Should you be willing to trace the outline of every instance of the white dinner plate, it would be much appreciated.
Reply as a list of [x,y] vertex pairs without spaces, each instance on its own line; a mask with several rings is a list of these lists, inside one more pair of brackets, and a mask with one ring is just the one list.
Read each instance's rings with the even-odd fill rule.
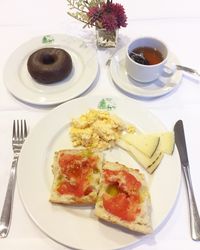
[[[168,74],[165,72],[156,80],[150,83],[141,83],[128,76],[125,65],[126,46],[115,53],[111,60],[110,66],[110,70],[111,76],[115,84],[123,93],[131,95],[134,97],[150,98],[154,98],[162,96],[176,89],[179,85],[181,81],[182,77],[182,71],[175,70],[173,74]],[[169,55],[168,63],[178,64],[178,59],[174,54],[170,52]]]
[[[94,214],[94,207],[86,206],[73,206],[57,205],[49,203],[50,192],[53,179],[51,168],[54,152],[64,148],[68,149],[72,147],[69,135],[70,122],[72,118],[76,118],[87,111],[92,108],[100,108],[109,110],[128,122],[135,124],[142,132],[157,132],[166,131],[164,125],[148,110],[142,106],[137,101],[129,99],[105,98],[98,96],[92,97],[83,97],[69,101],[59,106],[48,113],[31,131],[23,146],[18,163],[18,185],[20,196],[26,210],[32,219],[43,232],[52,239],[66,246],[79,249],[98,250],[118,249],[135,243],[144,239],[145,236],[125,230],[120,227],[99,221]],[[144,171],[133,159],[130,155],[120,148],[117,147],[104,153],[105,159],[111,161],[117,161],[130,167],[138,168],[145,174],[149,187],[152,203],[152,220],[154,232],[148,237],[153,237],[157,230],[166,223],[168,216],[174,205],[179,191],[181,176],[181,170],[179,158],[176,147],[172,156],[165,155],[161,163],[155,172],[151,175]]]
[[[98,63],[96,53],[94,49],[86,45],[84,41],[75,37],[69,36],[65,34],[53,34],[44,36],[37,37],[23,44],[14,51],[10,56],[5,66],[4,75],[4,82],[11,93],[19,99],[27,103],[39,105],[52,105],[61,103],[76,97],[80,95],[87,90],[96,78],[98,70]],[[44,47],[52,47],[61,48],[67,51],[72,56],[73,69],[69,76],[60,82],[49,84],[42,84],[35,81],[30,75],[27,69],[27,61],[30,55],[35,51]]]

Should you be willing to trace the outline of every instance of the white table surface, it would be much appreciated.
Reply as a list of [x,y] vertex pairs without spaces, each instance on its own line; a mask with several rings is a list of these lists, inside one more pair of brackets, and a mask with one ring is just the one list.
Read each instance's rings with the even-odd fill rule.
[[[81,37],[91,46],[96,48],[94,40],[94,29],[82,29],[81,23],[67,16],[67,6],[65,0],[11,0],[0,0],[0,112],[0,210],[3,204],[12,158],[11,140],[12,120],[16,118],[26,118],[31,128],[54,107],[36,107],[19,101],[8,92],[3,81],[3,73],[5,64],[8,57],[16,48],[33,37],[46,34],[61,33]],[[128,27],[120,30],[120,39],[116,48],[103,50],[96,49],[100,67],[100,74],[94,85],[83,95],[103,95],[107,94],[120,97],[125,95],[117,90],[110,77],[108,68],[105,64],[107,60],[115,51],[129,43],[134,37],[148,35],[160,38],[166,42],[179,59],[181,63],[200,70],[200,38],[199,34],[200,20],[200,0],[172,0],[164,1],[156,0],[124,1],[117,2],[124,4],[128,18]],[[200,185],[199,178],[200,174],[199,161],[200,135],[199,131],[200,125],[200,81],[184,74],[180,87],[174,92],[163,97],[150,100],[137,100],[151,110],[165,124],[168,129],[172,129],[175,122],[180,118],[184,121],[192,179],[198,207],[200,208]],[[193,250],[200,249],[200,242],[192,241],[190,235],[188,206],[185,185],[183,180],[179,196],[172,212],[159,231],[154,234],[149,238],[133,246],[126,248],[139,250],[148,249],[157,250],[172,249]],[[9,235],[6,239],[0,239],[0,249],[5,250],[22,249],[39,250],[43,249],[56,250],[69,249],[56,243],[44,235],[29,218],[25,211],[21,202],[16,187],[11,229]]]

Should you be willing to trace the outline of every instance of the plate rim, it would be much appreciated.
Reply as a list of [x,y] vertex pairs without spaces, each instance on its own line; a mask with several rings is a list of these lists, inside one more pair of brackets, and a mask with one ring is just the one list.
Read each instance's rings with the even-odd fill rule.
[[[70,245],[69,245],[65,242],[66,243],[61,242],[53,237],[53,236],[48,234],[45,229],[41,227],[37,221],[37,220],[31,213],[30,209],[25,203],[23,199],[23,191],[21,186],[20,188],[20,183],[19,179],[21,178],[20,175],[20,170],[22,167],[22,163],[23,163],[22,159],[24,150],[24,146],[22,149],[22,154],[21,154],[19,159],[18,176],[17,182],[18,184],[18,188],[21,200],[26,211],[30,217],[43,233],[53,240],[63,245],[70,247],[75,247]],[[59,106],[55,108],[51,111],[38,122],[33,129],[33,131],[36,131],[41,125],[44,121],[48,121],[49,117],[54,116],[57,112],[61,112],[62,113],[69,104],[69,103],[73,103],[72,104],[86,101],[89,97],[82,97],[80,98],[74,99]],[[147,108],[140,103],[134,100],[131,100],[126,97],[124,98],[112,97],[113,100],[122,100],[130,103],[134,103],[137,107],[141,107],[144,111],[148,111],[149,115],[154,118],[158,121],[160,122],[160,126],[164,129],[166,129],[164,125],[157,116],[156,116]],[[172,209],[175,205],[180,189],[181,174],[179,174],[179,183],[177,187],[176,194],[168,212],[160,223],[155,229],[155,233],[158,230],[156,229],[162,225],[165,221]],[[119,246],[114,248],[102,248],[105,249],[117,249],[122,247],[126,247],[133,244],[140,242],[143,238],[150,237],[151,235],[146,236],[144,235],[140,239],[133,242],[129,242],[128,244]],[[103,96],[92,96],[88,99],[92,99],[92,102],[97,100],[97,98],[102,99],[107,97]],[[27,147],[27,141],[25,141],[25,147]],[[179,172],[181,173],[180,165],[179,163]],[[82,248],[78,247],[78,249],[88,249],[86,248]],[[31,134],[33,133],[32,131]]]
[[[99,65],[97,56],[96,51],[93,47],[88,45],[84,40],[78,37],[69,35],[62,33],[54,33],[46,35],[46,34],[33,37],[19,45],[8,57],[4,67],[3,76],[3,80],[5,85],[8,90],[13,96],[19,100],[28,104],[43,106],[47,106],[60,104],[66,101],[68,101],[83,94],[92,86],[96,79],[98,75],[99,69]],[[83,49],[85,47],[92,55],[93,64],[92,65],[93,69],[91,72],[90,67],[86,67],[86,65],[83,65],[84,69],[84,76],[89,75],[87,81],[82,80],[82,85],[79,84],[79,87],[76,86],[75,93],[68,94],[67,89],[63,95],[59,97],[59,92],[54,95],[54,98],[48,99],[48,94],[42,93],[43,94],[37,93],[36,95],[34,92],[31,100],[29,90],[26,90],[26,88],[20,85],[22,82],[19,75],[20,65],[22,62],[17,63],[16,65],[12,62],[14,57],[20,53],[20,51],[27,50],[26,47],[29,46],[29,50],[36,50],[43,47],[56,47],[60,44],[62,45],[61,39],[74,40],[79,44],[82,44]],[[42,42],[42,38],[49,36],[53,38],[53,42],[46,43]],[[10,65],[12,65],[13,70],[17,71],[16,75],[11,77],[10,70]],[[78,49],[76,43],[74,49],[77,50],[77,54],[81,55],[83,59],[83,57],[80,53],[81,45]],[[21,56],[22,61],[26,59],[27,53],[24,52],[23,56]],[[71,48],[74,46],[72,42],[69,47],[68,43],[64,46]],[[25,91],[27,93],[21,93],[16,86],[20,87],[21,91]],[[36,84],[38,84],[34,79],[30,79]],[[17,77],[17,84],[15,79],[13,78]],[[34,42],[37,45],[33,45]],[[88,54],[84,53],[84,56]],[[60,94],[61,95],[61,90]]]

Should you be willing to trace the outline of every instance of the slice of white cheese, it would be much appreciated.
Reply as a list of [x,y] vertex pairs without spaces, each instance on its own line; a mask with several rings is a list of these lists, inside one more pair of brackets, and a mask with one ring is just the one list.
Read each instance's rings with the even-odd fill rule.
[[164,153],[168,154],[172,154],[173,152],[175,143],[174,132],[167,132],[165,133],[164,133],[160,135],[161,141],[161,148]]
[[121,139],[132,145],[146,155],[146,156],[151,157],[152,157],[156,150],[159,144],[160,137],[157,135],[149,134],[135,133],[131,134],[129,133],[125,133],[127,134],[123,134],[120,139]]
[[160,163],[164,155],[162,152],[155,161],[155,162],[151,164],[153,165],[150,165],[147,169],[147,171],[151,174],[154,172]]
[[164,153],[171,155],[173,153],[175,142],[174,133],[173,131],[169,131],[167,132],[154,134],[155,136],[159,136],[160,138],[160,143],[161,151]]
[[152,157],[149,157],[142,153],[142,152],[132,145],[121,139],[119,139],[116,144],[128,152],[138,163],[150,173],[152,173],[158,166],[163,156],[163,152],[160,149],[160,143],[158,146]]

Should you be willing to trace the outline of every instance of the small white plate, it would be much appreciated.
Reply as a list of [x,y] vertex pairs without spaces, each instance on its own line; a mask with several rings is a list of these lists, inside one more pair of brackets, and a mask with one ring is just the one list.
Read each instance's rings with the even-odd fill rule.
[[[87,46],[83,40],[63,34],[53,34],[44,36],[37,37],[23,44],[14,51],[10,56],[6,64],[4,74],[4,82],[9,91],[17,98],[27,103],[39,105],[52,105],[61,103],[67,101],[80,95],[88,89],[95,79],[98,71],[98,65],[96,51],[90,47]],[[35,51],[44,47],[55,47],[64,49],[71,55],[73,64],[73,70],[67,78],[57,83],[49,84],[41,84],[35,81],[30,75],[27,69],[27,61],[30,55]]]
[[[39,228],[48,236],[58,242],[71,248],[93,250],[109,250],[118,249],[132,244],[142,240],[147,236],[124,230],[120,227],[98,220],[94,213],[94,207],[88,206],[72,206],[56,205],[49,202],[49,199],[53,177],[51,166],[53,161],[54,152],[64,148],[69,149],[72,145],[69,134],[70,124],[71,120],[78,117],[92,108],[99,108],[109,110],[124,120],[135,125],[139,129],[147,133],[152,133],[166,131],[164,125],[150,111],[134,100],[126,98],[107,98],[98,96],[90,97],[86,96],[69,101],[59,106],[51,111],[32,129],[23,146],[19,159],[17,177],[18,185],[21,199],[27,212]],[[154,234],[148,236],[153,238],[159,228],[165,224],[167,218],[175,203],[179,192],[181,177],[181,169],[179,157],[176,147],[172,156],[165,155],[156,171],[151,176],[143,169],[139,165],[128,153],[118,147],[116,147],[111,150],[105,151],[105,160],[112,161],[117,161],[130,167],[137,168],[144,174],[148,183],[152,202],[152,221]]]
[[[158,97],[166,94],[176,89],[179,85],[181,81],[182,77],[182,72],[177,70],[172,74],[171,75],[163,73],[164,74],[159,77],[159,79],[154,81],[150,83],[141,83],[136,81],[130,77],[128,75],[126,70],[125,63],[126,47],[125,47],[116,52],[116,54],[111,58],[110,69],[111,77],[118,88],[127,94],[134,96],[132,97],[153,98]],[[173,63],[178,64],[178,60],[174,54],[170,53],[169,56],[169,63]]]

